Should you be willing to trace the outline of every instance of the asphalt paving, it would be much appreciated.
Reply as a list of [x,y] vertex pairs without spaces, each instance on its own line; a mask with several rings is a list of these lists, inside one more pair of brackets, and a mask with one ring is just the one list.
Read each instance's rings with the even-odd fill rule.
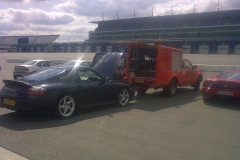
[[[9,151],[18,156],[34,160],[47,160],[51,159],[64,160],[68,159],[72,160],[79,159],[135,159],[139,160],[152,159],[173,160],[177,159],[192,160],[201,160],[205,159],[212,160],[227,160],[225,159],[238,160],[240,157],[240,127],[239,123],[240,119],[240,101],[237,99],[215,99],[211,104],[205,104],[202,100],[200,91],[195,92],[191,87],[178,88],[176,97],[167,97],[163,95],[161,89],[156,90],[150,89],[143,95],[135,94],[135,100],[125,107],[118,107],[112,104],[89,108],[82,110],[70,119],[62,120],[57,119],[50,116],[36,115],[20,115],[12,111],[6,109],[0,108],[0,147],[0,159],[3,158],[1,150],[3,148],[5,152]],[[17,64],[5,62],[6,57],[13,57],[17,56],[21,57],[43,58],[52,59],[56,57],[63,59],[67,57],[69,60],[82,55],[78,54],[68,55],[48,53],[44,53],[36,56],[22,54],[4,54],[0,53],[0,64],[2,67],[0,74],[0,88],[3,86],[2,79],[11,79],[13,67]],[[218,56],[212,58],[206,57],[205,61],[203,55],[184,55],[184,57],[190,59],[191,62],[196,63],[200,62],[205,64],[208,62],[219,64],[223,64],[232,63],[238,65],[239,61],[240,55]],[[219,72],[204,72],[202,77],[206,78],[215,76]],[[91,60],[91,55],[87,55],[84,59]],[[218,58],[218,63],[216,63],[216,57]]]

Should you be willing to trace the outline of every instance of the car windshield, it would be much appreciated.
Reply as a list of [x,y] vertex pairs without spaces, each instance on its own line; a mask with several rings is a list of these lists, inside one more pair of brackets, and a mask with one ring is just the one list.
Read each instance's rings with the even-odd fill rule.
[[36,63],[38,61],[28,61],[22,64],[26,65],[32,65]]
[[66,69],[63,68],[52,68],[50,69],[42,70],[34,73],[27,76],[25,77],[28,79],[32,79],[40,81],[54,76],[61,73]]
[[216,77],[219,78],[224,78],[229,79],[240,80],[240,73],[236,72],[224,72],[220,74]]

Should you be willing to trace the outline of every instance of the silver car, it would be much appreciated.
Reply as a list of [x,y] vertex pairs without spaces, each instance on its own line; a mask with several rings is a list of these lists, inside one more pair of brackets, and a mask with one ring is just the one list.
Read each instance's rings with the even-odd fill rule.
[[15,79],[19,77],[22,77],[26,75],[41,69],[57,65],[58,64],[50,60],[31,60],[29,61],[28,61],[20,65],[15,66],[13,73],[13,76]]
[[66,62],[62,65],[78,65],[91,67],[91,65],[92,65],[90,61],[82,60],[71,60]]

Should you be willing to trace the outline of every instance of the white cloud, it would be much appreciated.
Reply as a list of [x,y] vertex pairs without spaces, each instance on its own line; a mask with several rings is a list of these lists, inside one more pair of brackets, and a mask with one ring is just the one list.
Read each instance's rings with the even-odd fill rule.
[[[78,34],[80,36],[77,37],[87,39],[86,38],[89,30],[93,30],[97,25],[89,24],[87,18],[81,16],[77,16],[63,12],[47,12],[41,9],[33,9],[25,10],[9,8],[10,9],[0,10],[0,16],[1,20],[0,25],[0,31],[1,35],[29,35],[44,34],[42,35],[51,34],[61,34],[63,38],[65,34],[68,37],[73,34],[74,35]],[[76,38],[77,36],[73,36]]]
[[37,2],[38,3],[50,1],[51,0],[0,0],[0,2],[11,3],[26,3]]
[[[218,0],[213,0],[209,1],[203,0],[150,0],[146,1],[138,0],[122,0],[120,1],[114,0],[44,0],[0,0],[0,36],[7,35],[25,35],[48,34],[60,34],[61,39],[62,41],[73,40],[84,40],[88,38],[88,32],[94,30],[98,25],[89,23],[91,21],[96,21],[101,20],[103,14],[105,20],[112,19],[116,19],[118,14],[120,19],[123,18],[133,18],[134,9],[136,17],[151,16],[153,8],[153,12],[154,16],[172,14],[183,14],[195,12],[203,12],[217,10]],[[239,9],[240,7],[240,0],[220,0],[220,10]]]
[[[93,17],[101,17],[102,13],[106,17],[110,18],[112,17],[116,17],[118,12],[120,18],[124,18],[129,15],[133,15],[134,9],[138,17],[145,15],[151,15],[152,7],[154,10],[154,15],[161,15],[172,9],[176,13],[174,14],[184,13],[188,12],[193,11],[193,6],[195,6],[195,11],[204,12],[213,10],[217,8],[218,0],[209,1],[203,0],[150,0],[146,1],[132,0],[131,2],[128,0],[123,0],[119,1],[113,0],[68,0],[68,1],[60,4],[56,4],[53,8],[66,12],[84,16]],[[223,10],[234,7],[235,9],[240,7],[240,0],[220,0],[220,6]]]

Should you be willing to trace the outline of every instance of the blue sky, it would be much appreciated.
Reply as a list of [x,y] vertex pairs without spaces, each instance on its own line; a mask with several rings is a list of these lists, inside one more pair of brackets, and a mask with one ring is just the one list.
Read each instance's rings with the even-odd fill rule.
[[[218,0],[147,0],[149,1],[135,0],[130,1],[128,0],[53,0],[0,0],[0,36],[17,36],[44,35],[59,34],[60,38],[56,41],[63,42],[80,42],[88,39],[88,32],[93,30],[98,26],[88,22],[102,20],[102,14],[105,20],[112,19],[116,19],[118,14],[120,19],[123,18],[133,18],[134,9],[136,17],[151,16],[153,8],[153,16],[161,16],[171,14],[171,7],[174,14],[185,14],[195,12],[208,12],[217,11]],[[220,6],[220,10],[240,9],[240,0],[219,0]]]

